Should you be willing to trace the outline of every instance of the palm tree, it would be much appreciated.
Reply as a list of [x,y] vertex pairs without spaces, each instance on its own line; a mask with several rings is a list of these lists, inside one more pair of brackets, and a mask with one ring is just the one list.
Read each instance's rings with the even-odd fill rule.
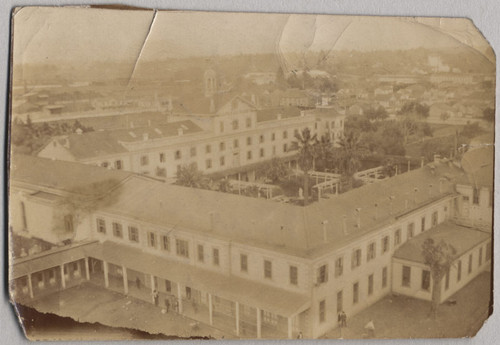
[[307,205],[309,198],[309,172],[313,167],[313,162],[315,157],[315,153],[317,141],[317,134],[311,135],[310,129],[306,127],[301,132],[296,132],[295,135],[296,141],[293,140],[291,149],[299,151],[298,163],[304,174],[304,205]]
[[366,149],[364,147],[361,142],[361,137],[358,133],[353,131],[349,131],[340,139],[338,143],[340,147],[340,158],[341,170],[347,178],[351,187],[353,183],[353,175],[357,172],[361,165],[361,161],[364,157],[366,153]]
[[313,168],[315,170],[324,171],[331,166],[334,159],[333,154],[333,144],[330,139],[329,135],[322,135],[317,144],[315,150],[315,154]]
[[432,287],[432,297],[431,312],[435,318],[436,316],[438,307],[440,303],[441,295],[441,285],[443,278],[449,271],[456,255],[456,249],[442,240],[438,244],[431,238],[427,238],[422,245],[422,255],[424,258],[424,263],[429,266],[433,282]]

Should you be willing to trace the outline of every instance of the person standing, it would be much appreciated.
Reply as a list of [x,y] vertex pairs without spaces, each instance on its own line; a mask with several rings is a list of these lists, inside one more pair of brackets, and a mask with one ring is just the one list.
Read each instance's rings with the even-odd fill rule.
[[341,321],[342,327],[347,327],[347,318],[346,314],[342,309],[341,314],[342,314]]
[[155,289],[152,294],[153,294],[153,299],[155,306],[158,306],[159,299],[159,295],[157,290]]

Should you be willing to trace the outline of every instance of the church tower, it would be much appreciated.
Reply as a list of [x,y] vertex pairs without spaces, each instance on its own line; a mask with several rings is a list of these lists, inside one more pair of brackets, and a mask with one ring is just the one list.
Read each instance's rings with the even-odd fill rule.
[[215,95],[217,91],[217,86],[216,73],[213,69],[209,69],[205,71],[204,75],[204,79],[205,97],[211,97]]

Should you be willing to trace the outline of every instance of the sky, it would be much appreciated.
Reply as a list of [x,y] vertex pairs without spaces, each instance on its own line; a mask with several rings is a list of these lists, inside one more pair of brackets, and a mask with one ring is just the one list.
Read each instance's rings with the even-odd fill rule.
[[96,61],[136,61],[138,56],[145,61],[172,57],[207,56],[247,53],[273,53],[302,52],[322,50],[358,50],[362,51],[399,49],[453,47],[464,43],[486,55],[493,62],[495,56],[488,49],[488,43],[471,22],[466,19],[381,17],[245,13],[162,11],[155,13],[151,11],[129,11],[68,7],[26,7],[17,12],[14,18],[14,40],[13,51],[15,63],[35,63],[40,62],[81,64]]

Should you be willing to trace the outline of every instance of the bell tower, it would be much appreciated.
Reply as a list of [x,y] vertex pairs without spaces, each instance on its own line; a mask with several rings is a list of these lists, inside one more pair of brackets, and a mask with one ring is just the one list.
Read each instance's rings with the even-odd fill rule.
[[205,97],[211,97],[217,92],[217,88],[216,73],[213,69],[209,69],[205,71],[204,76],[204,83]]

